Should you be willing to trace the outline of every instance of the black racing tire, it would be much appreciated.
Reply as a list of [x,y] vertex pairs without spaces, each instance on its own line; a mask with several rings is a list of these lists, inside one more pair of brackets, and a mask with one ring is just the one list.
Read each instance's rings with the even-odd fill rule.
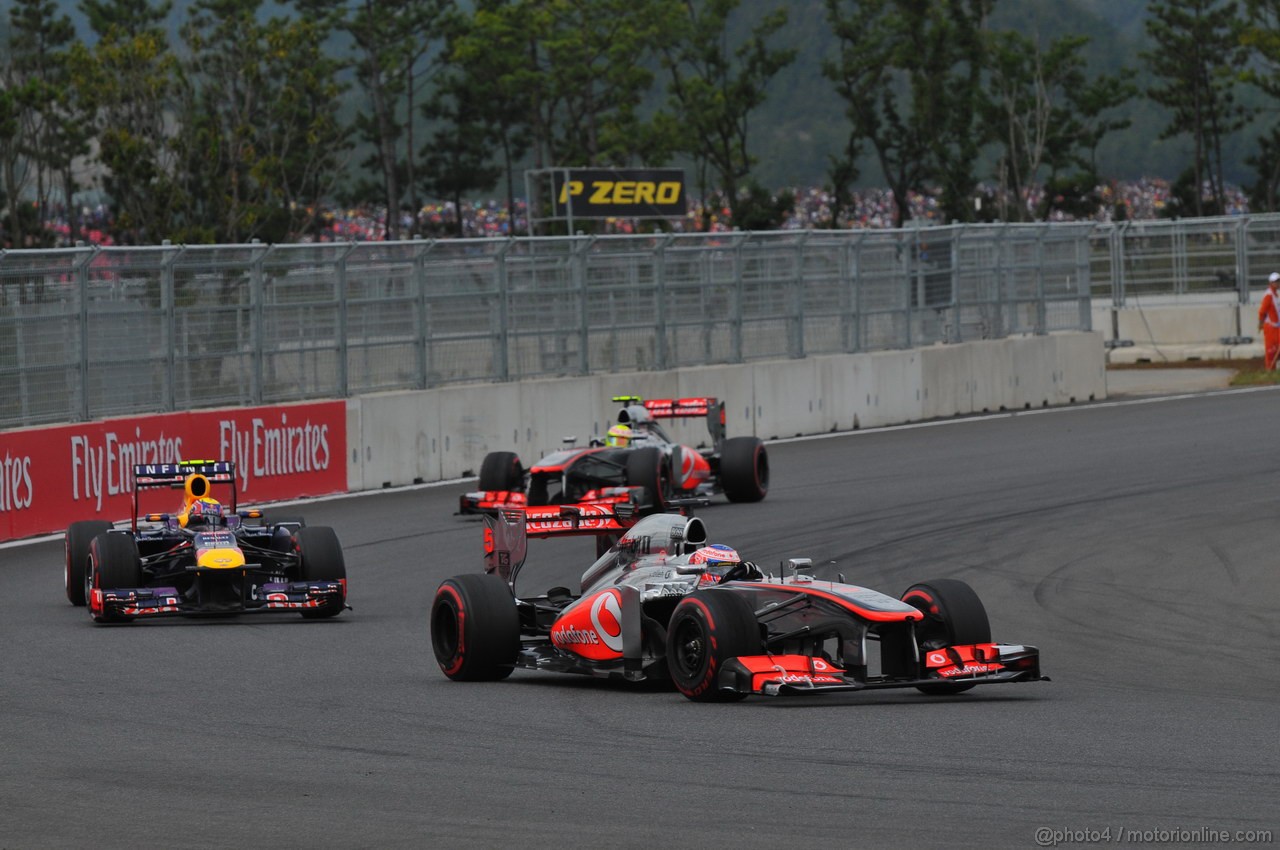
[[[967,583],[954,579],[937,579],[912,585],[903,593],[901,600],[921,610],[925,618],[916,626],[917,641],[922,650],[946,646],[986,643],[992,640],[989,619],[984,606],[977,594]],[[951,683],[939,683],[917,686],[921,692],[933,695],[956,694],[973,688],[973,684]]]
[[65,592],[68,600],[73,606],[82,607],[86,605],[86,577],[90,546],[94,538],[112,528],[112,523],[101,520],[75,521],[67,528],[64,539],[65,561],[64,578]]
[[[301,527],[293,534],[294,547],[299,557],[299,577],[301,581],[340,581],[346,579],[345,559],[341,545],[333,529],[325,526]],[[304,609],[300,612],[305,619],[317,619],[333,617],[344,611],[344,600],[337,600],[313,609]]]
[[627,485],[642,487],[642,504],[655,511],[662,511],[668,502],[671,484],[668,459],[660,448],[646,447],[627,452]]
[[[86,597],[92,588],[107,589],[139,588],[143,585],[143,574],[137,544],[132,534],[125,532],[103,532],[91,540],[85,584]],[[91,614],[95,622],[103,623],[128,621],[130,617],[123,617],[109,613]]]
[[430,631],[433,651],[441,671],[454,681],[497,681],[511,676],[520,647],[520,621],[514,598],[507,584],[495,574],[475,573],[456,576],[443,581],[435,594],[430,615]]
[[768,493],[769,479],[768,455],[763,441],[755,437],[736,437],[725,440],[720,453],[719,470],[721,486],[727,498],[733,502],[757,502],[763,500]]
[[482,462],[479,477],[479,489],[485,491],[519,491],[523,489],[524,477],[524,468],[515,452],[489,452]]
[[719,672],[728,660],[741,656],[762,655],[764,650],[759,624],[748,601],[739,594],[726,590],[709,590],[694,593],[682,599],[673,612],[667,628],[667,666],[672,682],[685,697],[696,702],[726,702],[743,699],[747,694],[719,690],[718,683]]

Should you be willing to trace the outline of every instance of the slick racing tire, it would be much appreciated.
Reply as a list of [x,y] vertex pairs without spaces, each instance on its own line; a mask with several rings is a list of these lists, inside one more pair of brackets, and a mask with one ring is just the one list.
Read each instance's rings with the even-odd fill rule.
[[[103,532],[91,541],[85,585],[86,598],[93,589],[110,589],[139,588],[143,583],[141,561],[135,539],[128,533]],[[109,613],[91,614],[96,623],[124,622],[130,619]]]
[[759,625],[754,613],[746,599],[734,592],[723,590],[708,590],[693,593],[681,600],[674,610],[667,629],[667,665],[672,682],[685,697],[695,702],[723,702],[741,700],[747,694],[720,690],[718,686],[719,673],[725,663],[739,656],[761,655],[764,651]]
[[86,605],[86,578],[90,546],[94,538],[112,528],[111,522],[96,520],[73,522],[66,531],[64,540],[65,558],[64,583],[67,599],[72,605],[81,607]]
[[736,437],[725,440],[720,455],[719,470],[721,485],[726,496],[731,502],[757,502],[763,500],[768,492],[769,478],[768,456],[763,441],[755,437]]
[[505,679],[512,673],[520,646],[520,623],[515,601],[506,583],[496,575],[477,573],[456,576],[445,580],[437,590],[431,609],[430,630],[433,651],[442,673],[454,681],[493,681]]
[[[346,574],[344,554],[336,534],[332,528],[323,526],[298,528],[294,535],[294,546],[299,558],[299,576],[301,581],[340,581],[346,579]],[[344,608],[344,601],[340,599],[313,609],[302,609],[301,613],[304,618],[317,619],[337,616]]]
[[524,470],[517,455],[512,452],[492,452],[487,454],[482,462],[479,477],[479,489],[483,491],[518,491],[523,489]]
[[662,511],[668,500],[670,485],[670,477],[667,459],[660,448],[646,447],[627,452],[627,483],[631,486],[638,486],[642,488],[642,501],[644,506],[656,511]]
[[[916,628],[917,639],[922,649],[938,648],[943,646],[986,643],[991,641],[989,619],[981,600],[967,583],[953,579],[938,579],[913,585],[904,592],[901,599],[924,613],[924,619]],[[927,694],[940,695],[960,693],[972,688],[973,684],[939,683],[918,686],[919,690]]]

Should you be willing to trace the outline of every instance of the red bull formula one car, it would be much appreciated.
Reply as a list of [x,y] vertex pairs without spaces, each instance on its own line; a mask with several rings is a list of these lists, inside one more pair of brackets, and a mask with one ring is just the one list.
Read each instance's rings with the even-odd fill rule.
[[[72,605],[87,606],[94,622],[104,623],[176,615],[227,615],[293,610],[310,619],[337,616],[346,606],[346,572],[343,551],[331,527],[307,527],[300,518],[269,520],[260,511],[237,508],[235,463],[222,461],[186,461],[177,463],[134,466],[133,521],[128,529],[116,529],[111,522],[91,520],[72,523],[65,535],[65,592]],[[139,513],[139,493],[154,488],[182,489],[183,503],[175,513]],[[231,502],[225,507],[212,496],[212,484],[229,484]]]
[[[768,575],[725,545],[709,544],[702,520],[658,513],[633,522],[626,512],[568,507],[559,518],[529,519],[523,511],[503,510],[485,519],[485,572],[455,576],[442,582],[432,604],[430,632],[439,669],[452,680],[496,680],[508,677],[516,667],[640,680],[669,680],[680,693],[693,701],[728,701],[752,695],[786,695],[912,687],[929,694],[955,694],[983,684],[1042,680],[1036,647],[992,642],[986,610],[973,590],[960,580],[942,579],[914,584],[897,598],[859,586],[813,578],[808,559],[788,560],[781,576]],[[584,574],[579,589],[555,588],[539,596],[517,596],[514,583],[525,560],[527,537],[592,533],[614,541]]]
[[[556,505],[595,505],[630,504],[642,513],[709,504],[711,497],[722,493],[733,502],[757,502],[767,495],[769,480],[768,454],[762,440],[754,437],[725,437],[724,402],[709,397],[643,400],[635,396],[619,396],[612,399],[624,405],[607,437],[584,447],[570,447],[551,453],[526,470],[514,452],[491,452],[484,458],[479,475],[479,490],[461,496],[460,513],[491,513],[499,509]],[[665,433],[658,420],[678,418],[705,418],[711,440],[710,448],[698,449],[676,443]]]

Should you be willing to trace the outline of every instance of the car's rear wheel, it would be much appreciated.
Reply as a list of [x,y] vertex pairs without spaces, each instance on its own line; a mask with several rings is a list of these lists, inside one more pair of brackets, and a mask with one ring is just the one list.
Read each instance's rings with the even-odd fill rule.
[[[91,541],[85,584],[86,598],[95,589],[124,589],[141,587],[143,583],[141,561],[135,539],[128,533],[102,532]],[[90,613],[96,622],[121,622],[131,619],[107,612]]]
[[643,505],[654,510],[662,510],[669,500],[670,478],[668,459],[660,449],[652,447],[646,447],[627,452],[627,481],[630,486],[638,486],[642,488],[642,501]]
[[697,702],[730,701],[742,699],[746,694],[718,689],[718,676],[724,664],[736,657],[763,654],[764,649],[758,622],[748,602],[735,592],[711,590],[692,594],[682,599],[675,609],[667,627],[667,665],[672,681],[680,692],[689,699]]
[[719,472],[722,487],[727,498],[733,502],[755,502],[763,500],[768,492],[769,478],[768,454],[763,441],[755,437],[736,437],[725,440],[720,453]]
[[[301,527],[294,534],[294,545],[299,557],[299,575],[301,581],[342,581],[346,579],[346,574],[344,554],[336,534],[332,528],[323,526]],[[302,616],[309,619],[326,618],[336,616],[344,609],[344,600],[340,598],[313,609],[301,609]]]
[[479,488],[484,491],[518,491],[523,488],[524,470],[518,457],[514,452],[489,452],[482,462],[479,477]]
[[445,580],[436,592],[431,611],[430,628],[433,651],[440,668],[448,678],[458,681],[489,681],[505,679],[512,673],[520,647],[520,624],[514,598],[506,583],[495,575],[476,573],[456,576]]
[[86,606],[86,576],[88,565],[90,546],[94,538],[112,528],[112,523],[100,520],[87,520],[72,523],[66,531],[64,539],[65,560],[64,579],[65,591],[68,601],[75,606]]
[[[932,649],[947,646],[986,643],[991,641],[990,623],[985,608],[975,591],[965,582],[954,579],[937,579],[913,585],[904,592],[901,599],[921,611],[925,618],[916,626],[917,640],[922,649]],[[940,695],[960,693],[972,688],[972,684],[946,682],[918,686],[919,691],[929,694]]]

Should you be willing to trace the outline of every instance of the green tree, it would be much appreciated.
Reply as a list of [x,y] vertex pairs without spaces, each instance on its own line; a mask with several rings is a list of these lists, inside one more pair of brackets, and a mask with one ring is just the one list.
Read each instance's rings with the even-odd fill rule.
[[[48,221],[50,190],[60,175],[71,176],[71,160],[87,151],[87,143],[77,123],[83,118],[76,112],[76,102],[69,88],[67,52],[75,31],[69,16],[60,13],[54,0],[16,0],[9,10],[11,67],[9,88],[20,93],[20,113],[16,154],[27,159],[33,176],[37,222]],[[11,228],[21,242],[31,234],[24,234],[16,217],[11,217]],[[11,202],[22,197],[21,187],[6,184]],[[49,242],[48,234],[42,234],[39,241]]]
[[[1002,197],[1014,199],[1014,209],[1003,218],[1046,217],[1052,209],[1070,206],[1072,214],[1079,215],[1096,201],[1096,147],[1108,132],[1128,126],[1127,117],[1112,118],[1115,109],[1136,94],[1136,87],[1118,77],[1103,75],[1088,80],[1084,50],[1089,38],[1075,35],[1062,36],[1043,48],[1039,41],[1010,30],[992,34],[984,116],[990,126],[999,129],[994,135],[1000,154],[997,161]],[[1044,201],[1039,211],[1029,207],[1029,190],[1033,184],[1045,185]]]
[[163,34],[165,23],[173,7],[173,0],[79,0],[77,5],[93,32],[100,38],[113,34],[119,39],[130,39],[149,34]]
[[113,240],[123,243],[147,243],[167,235],[177,212],[186,203],[177,180],[171,117],[175,106],[179,67],[163,26],[172,3],[141,0],[82,0],[81,7],[98,39],[91,48],[79,42],[72,49],[72,64],[75,87],[84,96],[86,109],[92,113],[91,130],[97,141],[97,160],[103,166],[102,181],[112,213],[110,229]]
[[375,183],[363,185],[375,189],[387,212],[386,226],[388,238],[396,239],[401,237],[400,213],[408,200],[417,212],[417,201],[405,196],[416,191],[414,124],[418,112],[417,101],[423,88],[430,89],[430,77],[439,71],[439,54],[456,8],[455,0],[404,0],[395,4],[373,0],[294,0],[295,6],[305,14],[319,16],[350,39],[349,65],[354,72],[356,87],[364,94],[353,125],[358,137],[370,146],[371,153],[361,165],[377,175]]
[[[1253,60],[1244,67],[1243,78],[1257,87],[1272,104],[1280,100],[1280,0],[1246,0],[1242,40]],[[1245,160],[1255,170],[1255,180],[1249,188],[1250,208],[1257,211],[1274,211],[1280,208],[1280,125],[1273,121],[1257,140],[1258,152]]]
[[908,0],[825,0],[828,19],[838,44],[837,57],[823,63],[823,74],[833,81],[851,125],[850,149],[865,139],[895,197],[895,226],[901,226],[910,215],[909,198],[912,193],[938,189],[945,216],[966,221],[972,217],[971,198],[976,179],[973,169],[986,134],[980,123],[981,74],[985,63],[982,34],[985,18],[994,0],[944,0],[930,3]]
[[466,92],[469,108],[483,111],[481,123],[489,129],[501,162],[501,176],[506,188],[506,204],[509,222],[515,223],[515,174],[518,162],[532,147],[533,114],[527,94],[531,80],[523,61],[526,38],[522,21],[523,13],[521,6],[508,0],[479,0],[471,17],[455,19],[455,29],[451,32],[448,64],[460,78],[455,78],[459,94]]
[[182,31],[190,53],[181,76],[184,91],[178,117],[180,132],[176,140],[187,207],[174,230],[188,241],[244,242],[254,238],[275,241],[290,239],[310,226],[320,201],[341,169],[346,131],[336,117],[341,87],[336,83],[337,63],[325,60],[323,46],[327,31],[313,20],[273,18],[263,23],[259,20],[261,0],[197,0]]
[[4,225],[4,246],[12,248],[25,247],[27,233],[31,231],[22,212],[26,207],[22,200],[29,177],[25,152],[27,148],[24,130],[24,119],[34,98],[31,85],[18,81],[9,62],[3,68],[4,80],[0,88],[0,166],[5,204]]
[[[500,140],[501,128],[495,124],[469,90],[466,78],[459,75],[446,77],[433,100],[424,109],[442,122],[423,151],[424,187],[435,196],[451,200],[455,209],[454,236],[464,236],[462,210],[463,197],[468,191],[489,189],[500,178],[503,168],[494,162],[493,152],[499,148],[493,142]],[[515,224],[508,209],[508,221]]]
[[[720,192],[735,222],[759,214],[754,208],[761,198],[758,192],[739,193],[739,188],[748,188],[755,159],[749,151],[750,118],[765,100],[767,87],[772,79],[795,59],[796,49],[768,46],[788,21],[785,7],[761,14],[745,39],[733,47],[728,34],[731,21],[741,0],[685,0],[672,43],[664,49],[662,66],[668,74],[666,127],[680,127],[679,148],[693,159],[701,197],[709,199],[713,187]],[[711,210],[704,204],[703,227],[709,227]]]
[[1154,48],[1141,54],[1157,81],[1147,91],[1148,97],[1169,110],[1172,116],[1161,137],[1165,139],[1189,135],[1193,142],[1193,157],[1184,182],[1190,184],[1190,208],[1197,217],[1206,214],[1203,186],[1208,188],[1212,214],[1221,214],[1225,209],[1222,151],[1223,138],[1244,126],[1248,118],[1247,111],[1236,101],[1237,69],[1245,65],[1246,51],[1243,45],[1244,26],[1236,0],[1156,0],[1149,5],[1151,16],[1145,24]]

